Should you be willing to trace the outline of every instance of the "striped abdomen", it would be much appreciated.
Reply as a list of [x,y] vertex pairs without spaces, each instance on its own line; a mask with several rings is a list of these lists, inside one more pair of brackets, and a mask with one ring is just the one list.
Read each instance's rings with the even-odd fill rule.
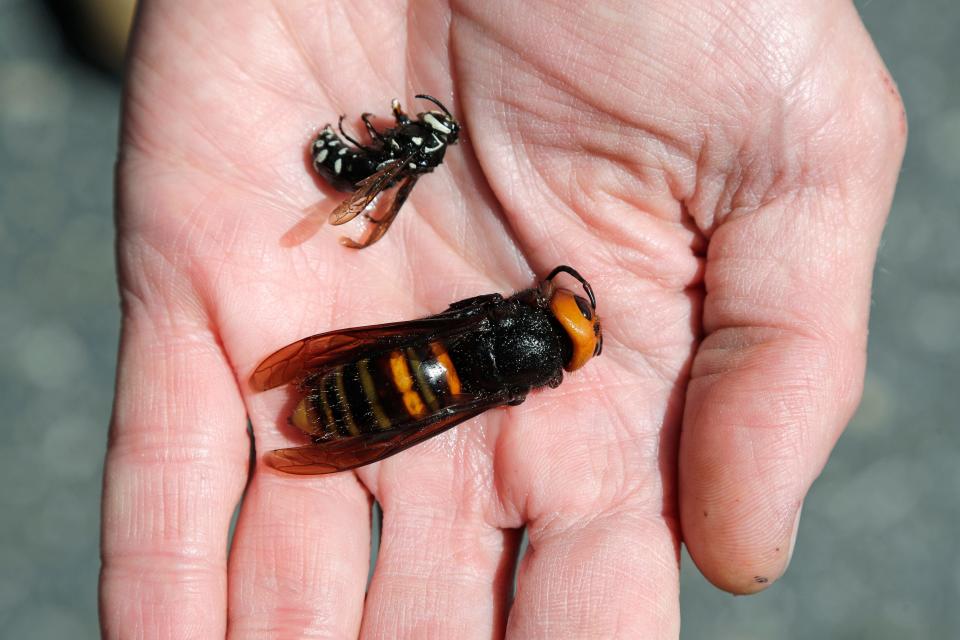
[[326,440],[384,431],[423,420],[449,405],[452,398],[461,392],[461,381],[448,352],[441,342],[435,341],[426,344],[402,348],[332,368],[314,379],[308,379],[303,386],[307,392],[294,412],[292,422],[303,431],[317,439]]

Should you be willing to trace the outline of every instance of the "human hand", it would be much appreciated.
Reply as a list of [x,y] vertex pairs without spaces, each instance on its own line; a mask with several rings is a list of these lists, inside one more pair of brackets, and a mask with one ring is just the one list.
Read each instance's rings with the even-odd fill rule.
[[[850,3],[625,2],[621,3],[247,3],[144,3],[130,65],[118,180],[119,269],[124,316],[116,402],[104,482],[101,612],[105,637],[439,637],[676,637],[678,626],[678,552],[681,539],[706,577],[735,594],[758,591],[781,575],[788,563],[802,499],[857,403],[862,382],[872,265],[903,149],[905,128],[899,97]],[[605,352],[555,390],[535,391],[522,406],[492,411],[407,452],[353,473],[308,478],[280,475],[262,466],[262,451],[300,444],[283,424],[284,392],[251,393],[248,374],[273,349],[318,331],[423,316],[469,295],[523,289],[560,262],[574,265],[593,283],[604,328]],[[343,196],[319,189],[303,155],[313,133],[342,112],[352,124],[364,109],[383,114],[394,95],[407,106],[420,90],[439,96],[464,123],[465,139],[438,170],[421,181],[388,235],[370,250],[350,251],[336,244],[343,230],[328,228],[293,249],[280,244],[313,200]],[[367,597],[371,496],[384,507],[380,554]],[[510,604],[520,526],[531,539]],[[259,461],[249,479],[245,416],[251,418]],[[247,486],[228,562],[225,546],[230,517]]]

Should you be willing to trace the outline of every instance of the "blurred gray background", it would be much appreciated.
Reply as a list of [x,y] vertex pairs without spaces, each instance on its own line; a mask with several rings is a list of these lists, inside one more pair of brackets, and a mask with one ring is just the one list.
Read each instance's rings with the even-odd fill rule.
[[[960,521],[960,389],[960,187],[960,1],[860,0],[858,6],[906,101],[911,133],[901,180],[876,271],[868,375],[863,405],[806,502],[795,558],[786,577],[760,596],[734,598],[708,585],[685,556],[683,571],[683,637],[687,639],[854,638],[960,638],[960,555],[956,538]],[[0,447],[0,638],[92,638],[98,636],[96,604],[100,475],[111,400],[118,329],[118,305],[113,269],[112,179],[120,90],[119,80],[78,53],[56,25],[62,3],[0,0],[0,274],[0,413],[5,421]]]

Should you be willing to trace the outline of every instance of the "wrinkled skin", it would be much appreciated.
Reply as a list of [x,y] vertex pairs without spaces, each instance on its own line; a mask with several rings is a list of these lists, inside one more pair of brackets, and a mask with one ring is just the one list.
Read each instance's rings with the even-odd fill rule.
[[[738,594],[762,590],[786,571],[803,498],[858,401],[862,384],[872,267],[905,141],[905,116],[892,83],[850,2],[454,2],[422,2],[144,3],[132,49],[118,178],[119,261],[123,327],[116,405],[105,472],[101,612],[106,638],[323,637],[408,638],[677,637],[679,627],[678,549],[683,540],[701,571],[718,587]],[[383,463],[331,477],[280,476],[259,463],[249,474],[246,416],[252,420],[257,452],[302,443],[285,423],[288,391],[253,393],[246,381],[259,360],[283,344],[322,330],[423,316],[469,295],[527,287],[560,262],[574,265],[592,281],[605,327],[605,352],[555,389],[534,393],[522,407],[496,410]],[[362,110],[386,116],[395,95],[413,112],[419,90],[446,100],[465,126],[465,139],[416,189],[389,234],[370,250],[350,251],[335,242],[344,229],[326,227],[299,244],[282,241],[303,230],[303,209],[320,199],[326,212],[343,196],[320,185],[304,158],[311,134],[343,112],[356,132]],[[380,558],[365,599],[372,498],[385,510]],[[520,528],[526,526],[531,540],[512,605],[509,594]],[[230,557],[225,550],[228,524],[248,482]]]

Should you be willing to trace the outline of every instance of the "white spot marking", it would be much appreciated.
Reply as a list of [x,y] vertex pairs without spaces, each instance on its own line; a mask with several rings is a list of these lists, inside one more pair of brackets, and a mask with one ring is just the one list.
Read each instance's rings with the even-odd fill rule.
[[317,163],[323,163],[326,158],[328,154],[328,150],[326,149],[322,149],[317,155],[315,159]]
[[424,120],[434,129],[443,133],[447,134],[451,133],[452,129],[451,129],[437,119],[437,117],[431,113],[427,113],[424,117]]
[[420,137],[413,136],[411,139],[414,143],[415,144],[419,146],[423,144],[423,139]]
[[348,150],[347,148],[342,148],[338,151],[338,155],[340,155],[341,156],[346,154]]
[[334,170],[337,175],[340,173],[342,164],[342,160],[341,158],[337,158],[334,164]]
[[424,151],[430,153],[434,152],[444,146],[444,143],[439,140],[436,136],[431,136],[436,144],[435,146],[427,147],[424,148]]
[[400,145],[399,144],[396,140],[391,138],[391,140],[390,141],[394,148],[399,149],[400,149]]
[[408,167],[411,169],[416,169],[417,167],[417,165],[416,164],[411,162],[412,163],[408,163]]

